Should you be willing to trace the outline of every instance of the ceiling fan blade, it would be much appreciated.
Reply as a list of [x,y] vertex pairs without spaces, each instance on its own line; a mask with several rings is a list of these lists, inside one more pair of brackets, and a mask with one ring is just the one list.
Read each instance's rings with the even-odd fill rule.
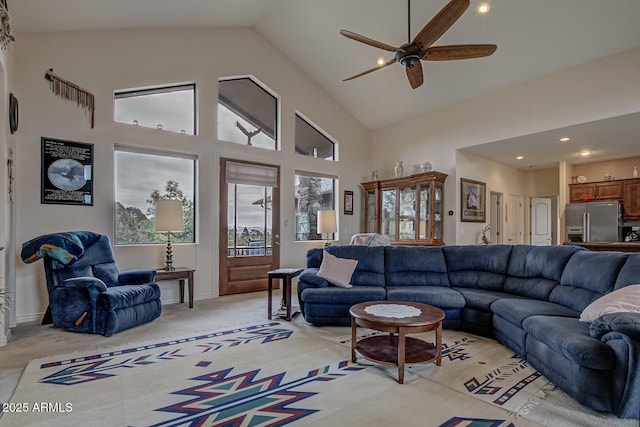
[[489,56],[495,52],[497,48],[497,46],[493,44],[469,44],[467,45],[459,45],[437,46],[428,48],[422,59],[433,61],[456,60],[476,58]]
[[427,49],[449,29],[460,17],[470,5],[470,0],[451,0],[436,16],[429,21],[413,40],[412,44],[415,44],[423,51]]
[[350,77],[346,78],[341,81],[347,81],[352,80],[375,71],[379,70],[395,63],[397,61],[394,59],[392,59],[387,62],[383,64],[370,69]]
[[359,42],[381,49],[393,52],[400,49],[387,44],[358,34],[347,30],[340,30],[340,34],[346,37]]
[[412,68],[406,68],[406,74],[410,84],[413,89],[415,89],[423,84],[423,71],[421,63],[417,61]]

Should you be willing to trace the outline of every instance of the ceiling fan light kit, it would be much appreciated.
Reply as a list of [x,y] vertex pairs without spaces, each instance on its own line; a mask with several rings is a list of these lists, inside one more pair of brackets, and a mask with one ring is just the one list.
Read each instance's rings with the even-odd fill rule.
[[[470,5],[470,0],[451,0],[438,14],[427,23],[412,41],[397,47],[375,40],[347,30],[341,30],[340,34],[353,40],[384,50],[393,52],[393,59],[386,62],[379,61],[377,66],[343,80],[348,81],[384,68],[395,63],[399,63],[405,67],[407,77],[412,88],[415,89],[423,84],[423,72],[420,60],[438,61],[477,58],[488,56],[494,53],[498,47],[494,44],[475,44],[436,46],[432,46],[460,17]],[[410,0],[408,0],[408,40],[411,36],[410,22],[411,15]]]

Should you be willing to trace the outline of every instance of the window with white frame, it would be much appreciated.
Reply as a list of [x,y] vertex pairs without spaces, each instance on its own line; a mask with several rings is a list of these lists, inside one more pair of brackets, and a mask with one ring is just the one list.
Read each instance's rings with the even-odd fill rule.
[[[335,210],[335,197],[336,179],[331,177],[321,176],[315,174],[298,172],[295,176],[295,211],[296,241],[321,240],[325,239],[317,230],[318,218],[318,211],[323,210]],[[325,238],[330,240],[334,238],[332,232]]]
[[269,91],[262,85],[257,83],[253,78],[243,77],[244,78],[224,79],[220,80],[218,84],[218,139],[244,145],[274,150],[278,149],[277,125],[278,121],[278,98]]
[[195,84],[182,84],[180,85],[167,86],[142,89],[131,89],[116,91],[114,95],[114,121],[122,123],[127,123],[132,125],[191,135],[196,135],[196,123]]
[[195,197],[197,160],[196,156],[127,147],[116,146],[114,157],[115,193],[115,245],[161,243],[166,242],[166,233],[155,233],[155,202],[160,199],[177,199],[182,201],[184,222],[184,232],[172,233],[173,243],[195,243]]
[[295,147],[296,153],[307,156],[329,160],[335,160],[335,142],[308,120],[302,117],[300,114],[296,113],[295,120]]

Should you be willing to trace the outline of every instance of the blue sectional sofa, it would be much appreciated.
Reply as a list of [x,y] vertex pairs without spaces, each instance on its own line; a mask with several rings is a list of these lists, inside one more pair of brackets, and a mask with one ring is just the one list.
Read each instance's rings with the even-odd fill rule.
[[351,277],[351,288],[333,286],[317,275],[323,259],[323,250],[317,247],[307,252],[307,267],[298,278],[298,297],[305,320],[316,325],[350,325],[349,308],[354,304],[366,301],[393,300],[421,302],[439,307],[446,313],[445,327],[493,337],[512,350],[561,389],[579,402],[598,411],[612,412],[621,418],[638,418],[640,413],[640,314],[628,312],[605,314],[590,322],[579,321],[582,311],[594,301],[605,295],[629,285],[640,284],[640,254],[616,252],[592,252],[576,246],[480,245],[472,246],[415,247],[397,246],[372,247],[344,245],[325,248],[329,253],[339,258],[356,259],[358,263]]

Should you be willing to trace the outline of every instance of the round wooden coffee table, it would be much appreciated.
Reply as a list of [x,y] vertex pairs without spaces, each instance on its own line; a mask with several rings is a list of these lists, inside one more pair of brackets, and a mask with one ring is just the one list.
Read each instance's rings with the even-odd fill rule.
[[[352,331],[351,350],[352,363],[356,361],[356,352],[365,358],[377,363],[398,366],[398,381],[401,385],[404,380],[404,370],[405,364],[422,364],[434,362],[440,367],[442,355],[442,322],[445,317],[445,313],[436,307],[421,303],[398,301],[378,301],[360,303],[352,306],[350,310]],[[368,328],[389,333],[389,335],[381,335],[369,337],[357,341],[356,336],[357,326]],[[435,344],[405,335],[426,332],[433,330],[437,333]]]

